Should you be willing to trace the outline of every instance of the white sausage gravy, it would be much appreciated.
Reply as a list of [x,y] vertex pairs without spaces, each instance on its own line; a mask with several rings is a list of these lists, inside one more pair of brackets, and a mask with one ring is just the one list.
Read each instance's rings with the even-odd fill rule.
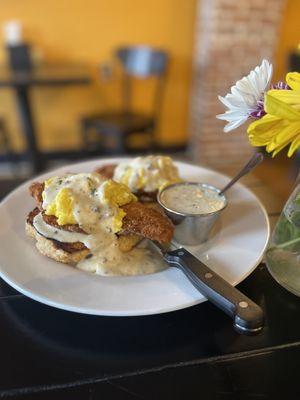
[[219,191],[215,188],[209,185],[193,183],[191,184],[183,183],[170,186],[163,190],[160,196],[160,201],[166,208],[182,214],[193,214],[195,215],[211,213],[222,209],[226,204],[225,196],[219,195]]

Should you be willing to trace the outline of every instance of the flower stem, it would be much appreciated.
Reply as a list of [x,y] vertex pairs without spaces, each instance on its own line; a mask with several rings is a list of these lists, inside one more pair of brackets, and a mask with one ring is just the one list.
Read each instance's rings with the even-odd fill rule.
[[295,243],[300,242],[300,237],[297,238],[283,243],[282,243],[275,246],[273,247],[276,248],[274,247],[279,248],[284,248],[289,246]]

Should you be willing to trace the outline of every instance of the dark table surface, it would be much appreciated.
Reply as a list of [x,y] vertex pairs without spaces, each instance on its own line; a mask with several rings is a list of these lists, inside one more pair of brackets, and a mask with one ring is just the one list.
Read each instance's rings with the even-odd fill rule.
[[[76,314],[49,307],[27,298],[0,281],[0,350],[2,367],[0,377],[0,398],[37,399],[118,399],[265,399],[296,399],[300,393],[298,382],[300,367],[300,299],[279,286],[270,276],[265,266],[261,264],[238,288],[259,304],[265,312],[266,324],[262,333],[253,337],[241,336],[234,331],[230,319],[211,304],[205,303],[187,309],[160,315],[140,317],[100,317]],[[1,195],[13,188],[17,182],[0,182]]]
[[0,67],[0,87],[18,86],[19,85],[41,86],[46,85],[46,86],[76,84],[86,84],[91,82],[90,72],[86,65],[73,64],[46,64],[32,68],[32,71],[14,72],[10,69],[4,66]]

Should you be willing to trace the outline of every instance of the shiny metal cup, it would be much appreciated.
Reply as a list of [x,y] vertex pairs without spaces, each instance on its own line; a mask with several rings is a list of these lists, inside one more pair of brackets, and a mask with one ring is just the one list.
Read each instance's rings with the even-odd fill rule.
[[219,189],[211,185],[193,182],[186,182],[182,183],[178,183],[168,186],[160,192],[157,197],[158,203],[164,208],[165,212],[175,225],[174,238],[178,243],[185,245],[197,245],[207,241],[214,225],[222,212],[228,204],[225,195],[221,195],[221,197],[224,201],[223,207],[219,210],[208,213],[196,214],[192,214],[179,212],[166,206],[161,199],[162,193],[172,187],[180,185],[196,185],[201,188],[208,188],[220,193]]

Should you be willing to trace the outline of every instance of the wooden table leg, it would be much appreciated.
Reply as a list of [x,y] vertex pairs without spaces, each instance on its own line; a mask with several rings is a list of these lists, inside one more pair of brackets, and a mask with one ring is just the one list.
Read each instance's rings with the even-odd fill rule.
[[28,87],[24,86],[16,87],[16,95],[19,112],[21,119],[22,128],[26,139],[27,147],[27,155],[32,167],[32,172],[36,173],[40,172],[43,168],[43,161],[39,152],[36,140],[36,136],[33,119],[32,112],[30,105],[29,95],[28,91]]

